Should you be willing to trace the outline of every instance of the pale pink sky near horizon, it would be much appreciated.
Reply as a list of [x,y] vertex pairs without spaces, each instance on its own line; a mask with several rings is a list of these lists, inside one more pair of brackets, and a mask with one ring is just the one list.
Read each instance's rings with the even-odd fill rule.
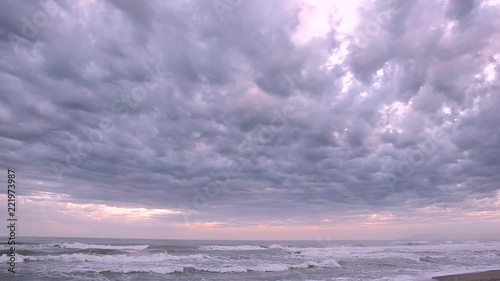
[[[17,235],[24,236],[116,238],[158,239],[259,240],[317,240],[321,241],[336,240],[393,240],[404,239],[411,236],[426,238],[449,239],[494,239],[500,226],[499,211],[465,214],[457,210],[444,209],[420,210],[411,217],[405,218],[395,218],[389,214],[370,214],[347,218],[342,218],[340,222],[327,221],[316,225],[303,225],[285,222],[277,222],[259,225],[245,226],[246,222],[241,222],[241,226],[226,224],[222,222],[186,222],[180,211],[125,207],[113,207],[102,204],[86,204],[70,203],[67,197],[54,194],[42,194],[38,196],[19,196],[17,214],[18,220]],[[484,204],[499,205],[498,201],[480,202]],[[6,195],[0,195],[0,200],[6,200]],[[8,234],[0,232],[1,237]]]

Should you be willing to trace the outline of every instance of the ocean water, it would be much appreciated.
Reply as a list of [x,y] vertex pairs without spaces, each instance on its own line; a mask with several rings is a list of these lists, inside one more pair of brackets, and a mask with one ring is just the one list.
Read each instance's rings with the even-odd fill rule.
[[500,241],[330,241],[326,244],[315,241],[215,241],[159,240],[100,239],[76,238],[25,238],[17,240],[16,267],[16,274],[8,272],[7,260],[8,246],[4,243],[0,244],[0,280],[35,280],[40,281],[75,280],[139,280],[143,281],[172,280],[327,280],[428,280],[431,276],[500,268]]

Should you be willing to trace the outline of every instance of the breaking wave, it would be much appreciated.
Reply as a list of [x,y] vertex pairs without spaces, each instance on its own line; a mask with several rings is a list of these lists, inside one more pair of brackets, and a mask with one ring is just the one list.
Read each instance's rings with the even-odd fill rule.
[[240,251],[259,250],[268,250],[268,248],[262,246],[252,245],[245,245],[229,246],[212,245],[208,246],[200,246],[199,248],[202,250],[208,250],[227,251]]
[[75,242],[77,243],[65,243],[61,245],[61,248],[74,249],[102,249],[123,250],[142,250],[146,249],[150,246],[148,245],[127,245],[123,246],[113,245],[107,245],[87,244],[81,243]]

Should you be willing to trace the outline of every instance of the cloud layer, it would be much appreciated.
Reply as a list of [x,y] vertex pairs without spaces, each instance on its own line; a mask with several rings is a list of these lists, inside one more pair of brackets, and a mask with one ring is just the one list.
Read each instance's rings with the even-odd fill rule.
[[[57,202],[171,210],[154,217],[168,223],[217,223],[230,226],[275,225],[332,225],[363,221],[420,222],[465,214],[469,220],[498,220],[500,171],[499,90],[500,9],[488,1],[361,1],[353,16],[332,12],[331,17],[316,18],[307,3],[276,1],[120,1],[50,1],[33,2],[7,1],[0,17],[0,110],[1,166],[16,169],[23,179],[22,195],[63,194]],[[355,15],[359,22],[348,32],[339,27]],[[311,35],[306,26],[321,26],[319,34]]]

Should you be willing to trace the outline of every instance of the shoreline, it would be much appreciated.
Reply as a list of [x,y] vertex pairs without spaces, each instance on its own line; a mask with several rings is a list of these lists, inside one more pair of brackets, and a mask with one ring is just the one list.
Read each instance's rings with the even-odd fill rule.
[[440,276],[432,277],[432,280],[443,281],[500,281],[500,270],[487,270],[489,271],[473,272],[471,273],[457,274]]

